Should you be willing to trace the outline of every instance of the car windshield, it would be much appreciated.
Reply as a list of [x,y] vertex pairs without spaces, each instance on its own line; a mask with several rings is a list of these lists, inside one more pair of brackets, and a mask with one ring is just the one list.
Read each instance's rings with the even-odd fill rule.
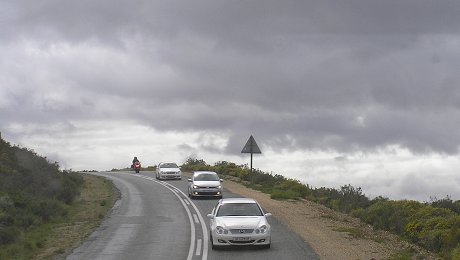
[[195,181],[219,181],[219,176],[218,178],[217,174],[207,173],[199,173],[201,174],[197,174],[194,178]]
[[226,216],[263,216],[262,212],[259,207],[256,203],[227,203],[229,204],[224,204],[220,206],[217,213],[217,217]]
[[161,168],[178,168],[177,164],[173,163],[163,163],[165,164],[161,164],[160,167]]

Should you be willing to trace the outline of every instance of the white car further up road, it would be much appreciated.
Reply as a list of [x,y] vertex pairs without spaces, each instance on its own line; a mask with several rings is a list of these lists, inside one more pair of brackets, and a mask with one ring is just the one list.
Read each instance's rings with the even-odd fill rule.
[[166,179],[181,179],[181,171],[177,164],[176,163],[168,162],[161,162],[163,163],[159,163],[156,169],[156,178],[161,180]]

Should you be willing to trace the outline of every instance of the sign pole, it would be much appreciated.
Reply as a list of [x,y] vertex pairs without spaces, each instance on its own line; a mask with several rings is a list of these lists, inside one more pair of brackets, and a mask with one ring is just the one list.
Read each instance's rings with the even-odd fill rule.
[[252,151],[250,155],[251,155],[250,159],[251,157],[250,164],[250,169],[252,170],[250,170],[252,174],[253,170],[253,165],[252,167],[253,163],[253,154]]

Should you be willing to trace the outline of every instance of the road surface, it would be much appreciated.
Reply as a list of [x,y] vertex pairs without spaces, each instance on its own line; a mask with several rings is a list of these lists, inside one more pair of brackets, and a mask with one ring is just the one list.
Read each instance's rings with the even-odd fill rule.
[[[97,174],[111,179],[121,192],[121,200],[117,201],[111,215],[101,225],[88,239],[85,243],[73,251],[66,259],[80,259],[177,259],[191,260],[236,259],[240,260],[251,259],[277,260],[282,259],[319,259],[310,247],[299,237],[278,221],[275,216],[269,217],[269,222],[272,227],[272,244],[270,249],[261,249],[250,247],[241,247],[218,250],[211,250],[209,239],[209,228],[206,216],[217,203],[217,199],[189,199],[187,195],[187,188],[188,182],[186,176],[182,180],[160,181],[155,179],[154,172],[144,172],[134,174],[130,172],[121,172],[99,173]],[[222,197],[241,197],[225,190]]]

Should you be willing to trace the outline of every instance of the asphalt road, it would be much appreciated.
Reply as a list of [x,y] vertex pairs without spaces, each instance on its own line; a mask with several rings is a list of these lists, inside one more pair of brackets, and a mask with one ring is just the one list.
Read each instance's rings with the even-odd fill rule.
[[[118,172],[116,173],[103,173],[99,174],[112,180],[121,192],[121,199],[116,203],[112,213],[88,239],[83,245],[73,251],[66,259],[178,259],[191,260],[236,259],[240,260],[253,259],[277,260],[282,259],[319,259],[310,247],[301,238],[277,221],[276,216],[269,217],[269,222],[272,227],[272,244],[270,249],[261,249],[250,247],[235,247],[218,250],[211,250],[209,239],[209,225],[206,216],[217,203],[217,199],[189,199],[187,195],[187,180],[185,176],[182,180],[160,181],[156,180],[153,172],[142,172],[138,174],[133,174],[129,172]],[[222,197],[241,197],[225,190]]]

